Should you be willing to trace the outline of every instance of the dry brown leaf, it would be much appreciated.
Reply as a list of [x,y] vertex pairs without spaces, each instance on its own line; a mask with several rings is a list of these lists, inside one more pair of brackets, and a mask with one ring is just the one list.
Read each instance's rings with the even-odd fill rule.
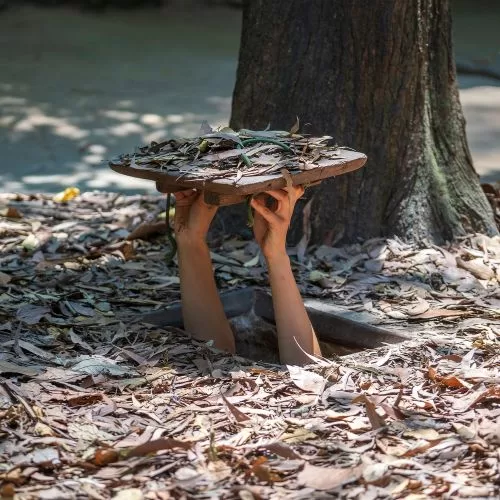
[[430,308],[430,303],[425,300],[419,297],[417,297],[417,303],[410,306],[405,307],[404,309],[407,314],[411,316],[418,316],[423,314],[429,310]]
[[104,466],[115,462],[119,460],[119,451],[112,449],[98,449],[95,453],[93,459],[93,464],[100,466]]
[[416,429],[411,429],[404,432],[404,436],[412,437],[416,439],[423,439],[429,441],[434,441],[442,439],[449,436],[441,436],[435,429],[429,428],[420,428]]
[[275,481],[281,479],[271,471],[268,465],[268,461],[266,457],[259,457],[255,460],[254,460],[251,466],[251,472],[261,481],[268,483],[272,483]]
[[434,381],[438,375],[437,374],[437,370],[433,367],[430,366],[428,369],[427,375],[429,379]]
[[221,396],[224,402],[229,410],[236,420],[236,421],[240,423],[249,421],[252,419],[251,418],[241,411],[234,405],[228,401],[226,397],[222,394],[221,395]]
[[12,278],[9,274],[4,273],[0,271],[0,286],[4,286],[11,282]]
[[409,448],[407,451],[400,455],[402,457],[412,457],[417,455],[426,451],[434,445],[430,442],[425,440],[420,440],[416,442],[416,444]]
[[470,387],[470,384],[468,384],[464,381],[459,379],[458,377],[454,376],[450,375],[452,376],[445,376],[440,378],[439,381],[441,384],[451,388],[455,388]]
[[326,410],[325,415],[326,419],[329,421],[334,421],[343,420],[349,417],[354,416],[359,414],[362,410],[360,407],[356,406],[352,406],[348,411],[342,412],[338,412],[331,410]]
[[126,489],[120,490],[117,494],[112,497],[112,500],[143,500],[144,496],[142,492],[139,488],[128,488]]
[[86,350],[90,352],[93,352],[93,348],[78,335],[73,329],[74,328],[70,328],[68,332],[68,335],[71,341],[72,342],[82,347]]
[[479,258],[470,260],[465,260],[459,257],[456,257],[457,266],[470,272],[474,276],[479,279],[488,280],[494,277],[496,273],[488,265],[484,264],[483,259]]
[[400,380],[402,384],[405,384],[408,380],[409,377],[411,373],[411,370],[407,367],[395,367],[392,371]]
[[385,403],[381,403],[380,405],[387,415],[395,419],[396,420],[404,420],[407,418],[405,414],[398,408]]
[[8,218],[22,218],[23,216],[22,214],[17,208],[13,207],[8,207],[6,211],[4,216]]
[[121,241],[115,244],[109,245],[106,248],[107,251],[112,251],[119,252],[123,257],[127,261],[135,257],[136,253],[134,245],[132,241],[126,240],[128,241]]
[[496,385],[498,386],[494,386],[490,387],[483,392],[469,405],[468,404],[468,408],[470,408],[486,400],[499,400],[500,398],[500,385]]
[[280,172],[283,176],[285,178],[287,191],[288,191],[288,197],[291,211],[293,209],[292,194],[293,180],[292,176],[289,171],[285,168],[281,168]]
[[352,404],[363,403],[366,409],[368,418],[373,430],[386,426],[384,418],[377,413],[375,403],[365,395],[363,394],[353,399]]
[[292,381],[297,387],[304,391],[312,393],[316,395],[320,395],[323,391],[326,385],[326,380],[322,376],[318,374],[304,369],[298,366],[291,365],[287,365],[288,370]]
[[147,240],[152,237],[161,234],[166,234],[167,230],[166,222],[144,222],[137,227],[128,235],[127,240],[131,241],[137,239]]
[[3,360],[0,360],[0,373],[9,373],[14,374],[12,373],[19,374],[29,376],[35,376],[40,372],[34,368],[22,366]]
[[68,398],[66,402],[69,407],[76,407],[87,406],[95,404],[103,400],[103,395],[100,393],[86,393]]
[[297,444],[305,442],[317,438],[316,434],[315,434],[308,430],[303,427],[298,427],[291,430],[287,430],[281,437],[282,441],[288,444]]
[[472,385],[464,381],[453,375],[442,376],[438,374],[437,370],[433,367],[429,367],[427,374],[429,379],[435,381],[440,384],[452,388],[470,388]]
[[298,116],[296,117],[296,121],[294,124],[291,128],[289,134],[292,135],[296,134],[299,131],[300,127],[300,121]]
[[291,459],[302,459],[302,457],[291,448],[291,447],[284,443],[277,441],[272,443],[264,445],[262,447],[275,454],[284,458]]
[[377,485],[378,486],[387,486],[390,476],[389,465],[385,463],[376,463],[367,465],[363,471],[362,476],[364,483]]
[[423,313],[412,316],[411,319],[433,319],[443,317],[447,317],[460,316],[467,315],[469,312],[461,310],[445,309],[430,309]]
[[360,466],[343,468],[327,467],[320,467],[312,465],[306,462],[303,469],[298,475],[297,480],[299,485],[320,490],[332,490],[358,480],[362,475],[365,466]]
[[32,304],[24,304],[19,307],[17,311],[16,316],[19,320],[29,325],[33,325],[39,323],[44,316],[50,312],[50,308],[46,306],[40,306]]
[[98,449],[95,453],[93,460],[94,463],[101,466],[134,457],[140,457],[163,450],[178,448],[186,450],[191,448],[191,443],[177,440],[172,438],[162,438],[145,443],[132,448],[115,450],[113,449]]
[[16,495],[16,489],[14,484],[10,482],[5,482],[7,483],[3,483],[0,487],[0,497],[3,498],[7,499],[12,498]]

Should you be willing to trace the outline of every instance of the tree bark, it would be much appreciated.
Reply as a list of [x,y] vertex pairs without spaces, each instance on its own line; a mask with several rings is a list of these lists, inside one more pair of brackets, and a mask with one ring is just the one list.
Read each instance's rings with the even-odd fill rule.
[[[270,123],[272,128],[289,129],[298,115],[301,121],[303,133],[332,135],[337,144],[351,147],[368,155],[368,163],[360,171],[327,181],[313,191],[310,210],[313,243],[353,242],[374,237],[396,235],[414,241],[426,239],[440,243],[473,232],[497,234],[492,212],[473,167],[465,133],[465,125],[458,94],[452,44],[449,0],[293,0],[248,0],[244,10],[239,64],[233,102],[231,126],[235,128],[264,128]],[[295,220],[295,229],[302,225],[302,220]]]

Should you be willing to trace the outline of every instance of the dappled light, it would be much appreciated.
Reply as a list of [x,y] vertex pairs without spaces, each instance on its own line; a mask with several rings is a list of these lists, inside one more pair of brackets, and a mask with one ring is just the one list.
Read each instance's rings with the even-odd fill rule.
[[467,136],[476,168],[480,166],[480,173],[484,181],[500,181],[500,86],[490,86],[479,86],[461,90],[461,101],[467,121]]

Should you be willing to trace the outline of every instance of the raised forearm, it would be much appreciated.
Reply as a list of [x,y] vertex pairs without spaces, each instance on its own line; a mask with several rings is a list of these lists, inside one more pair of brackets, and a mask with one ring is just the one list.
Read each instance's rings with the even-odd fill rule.
[[287,364],[305,364],[311,361],[305,353],[320,355],[320,348],[315,334],[304,306],[303,301],[293,275],[288,256],[284,252],[267,258],[273,302],[281,362]]
[[230,326],[225,314],[215,283],[208,246],[204,241],[194,242],[185,242],[179,241],[178,255],[184,328],[196,338],[202,340],[213,340],[215,347],[231,352],[235,351],[234,337]]

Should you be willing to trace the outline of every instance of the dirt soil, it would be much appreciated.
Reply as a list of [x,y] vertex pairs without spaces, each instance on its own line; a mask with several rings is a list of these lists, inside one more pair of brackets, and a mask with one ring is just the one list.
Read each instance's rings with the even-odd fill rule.
[[[0,199],[0,497],[20,499],[227,499],[396,498],[417,500],[431,498],[499,498],[500,428],[500,239],[472,234],[451,247],[412,246],[397,240],[374,240],[342,248],[319,247],[292,261],[302,294],[345,307],[385,328],[402,328],[413,336],[412,340],[342,357],[314,358],[306,368],[275,365],[224,354],[174,328],[158,328],[140,321],[142,314],[162,307],[180,296],[176,264],[166,265],[167,241],[158,224],[165,206],[160,198],[88,193],[62,204],[47,197],[3,195]],[[267,278],[252,242],[234,239],[214,241],[212,257],[218,286],[224,290],[249,285],[266,287]]]

